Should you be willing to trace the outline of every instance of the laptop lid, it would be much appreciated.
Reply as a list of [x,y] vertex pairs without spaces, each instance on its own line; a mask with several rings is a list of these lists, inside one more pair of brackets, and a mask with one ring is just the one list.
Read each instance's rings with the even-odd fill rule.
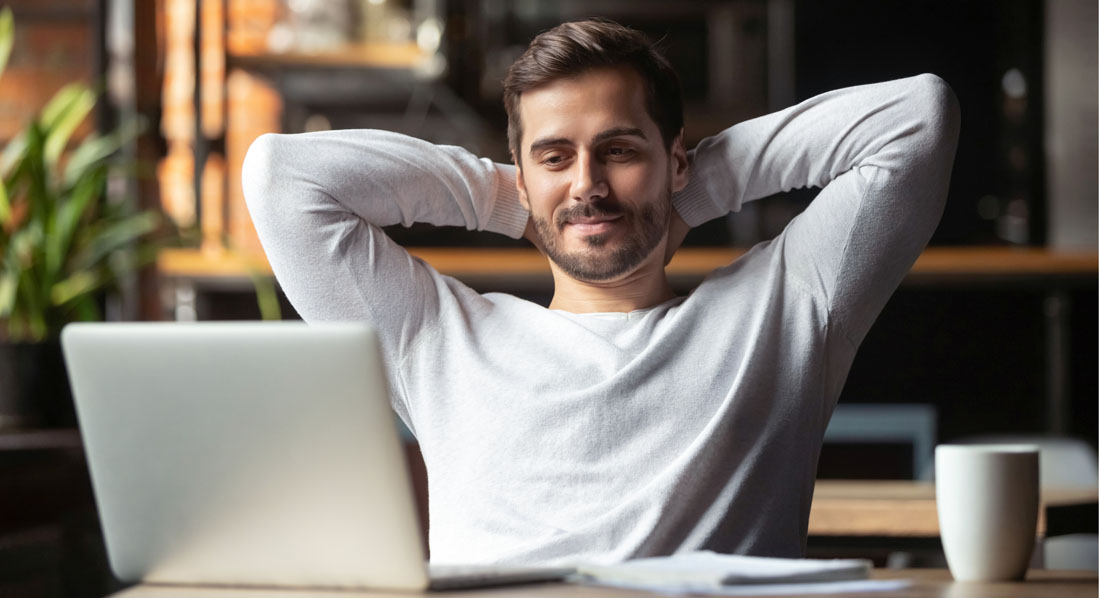
[[239,323],[113,323],[69,325],[62,332],[62,343],[112,570],[122,580],[160,583],[322,587],[423,589],[428,582],[414,501],[401,442],[395,427],[375,332],[367,324]]

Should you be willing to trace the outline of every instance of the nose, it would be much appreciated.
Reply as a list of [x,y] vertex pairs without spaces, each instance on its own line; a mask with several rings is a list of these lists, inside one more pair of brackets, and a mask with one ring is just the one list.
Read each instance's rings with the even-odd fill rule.
[[570,191],[572,199],[582,202],[589,202],[604,198],[608,195],[608,186],[603,165],[599,161],[592,153],[584,152],[577,157],[574,175]]

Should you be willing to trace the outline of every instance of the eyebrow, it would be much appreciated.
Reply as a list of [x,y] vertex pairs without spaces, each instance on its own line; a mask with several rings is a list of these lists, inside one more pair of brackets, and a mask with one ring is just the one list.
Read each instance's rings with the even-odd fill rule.
[[[592,143],[597,144],[611,138],[626,136],[635,136],[645,140],[647,139],[643,131],[638,128],[622,127],[617,127],[600,132],[594,136]],[[557,137],[553,138],[543,138],[535,140],[531,145],[528,154],[533,156],[538,150],[548,147],[573,144],[570,139],[563,137]]]

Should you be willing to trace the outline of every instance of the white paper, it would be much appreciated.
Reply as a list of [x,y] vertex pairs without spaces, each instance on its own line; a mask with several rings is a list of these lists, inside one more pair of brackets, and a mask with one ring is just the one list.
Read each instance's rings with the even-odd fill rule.
[[863,580],[811,583],[758,584],[717,587],[694,587],[687,585],[664,585],[609,583],[581,579],[580,583],[643,591],[669,596],[688,596],[697,595],[716,596],[751,596],[845,594],[869,592],[889,592],[896,591],[909,587],[912,581],[904,579],[893,579],[889,580]]
[[787,559],[720,554],[708,551],[701,551],[662,557],[636,559],[612,565],[579,565],[578,572],[582,577],[604,584],[624,584],[642,587],[662,587],[691,588],[695,590],[710,590],[745,585],[808,583],[866,580],[872,567],[871,562],[863,559]]

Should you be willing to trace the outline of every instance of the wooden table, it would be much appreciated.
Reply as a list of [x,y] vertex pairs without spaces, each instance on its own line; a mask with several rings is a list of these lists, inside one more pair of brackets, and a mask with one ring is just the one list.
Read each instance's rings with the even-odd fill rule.
[[[809,536],[939,537],[934,485],[929,482],[895,481],[856,481],[820,480],[816,483],[809,523]],[[1041,493],[1040,512],[1037,534],[1042,536],[1046,530],[1045,511],[1048,506],[1097,502],[1097,490],[1048,490]]]
[[[875,570],[871,577],[875,579],[907,579],[912,581],[912,585],[903,589],[887,592],[863,592],[849,595],[855,598],[1061,598],[1096,597],[1098,587],[1097,576],[1092,572],[1075,572],[1031,570],[1023,582],[984,583],[955,583],[944,569],[915,569],[911,570]],[[138,586],[116,594],[111,598],[181,598],[186,597],[209,598],[404,598],[421,595],[439,598],[471,598],[475,596],[489,596],[495,598],[621,598],[631,596],[660,595],[641,592],[566,584],[551,583],[469,591],[419,594],[400,592],[331,592],[241,589]],[[845,594],[831,594],[826,596],[842,596]]]

